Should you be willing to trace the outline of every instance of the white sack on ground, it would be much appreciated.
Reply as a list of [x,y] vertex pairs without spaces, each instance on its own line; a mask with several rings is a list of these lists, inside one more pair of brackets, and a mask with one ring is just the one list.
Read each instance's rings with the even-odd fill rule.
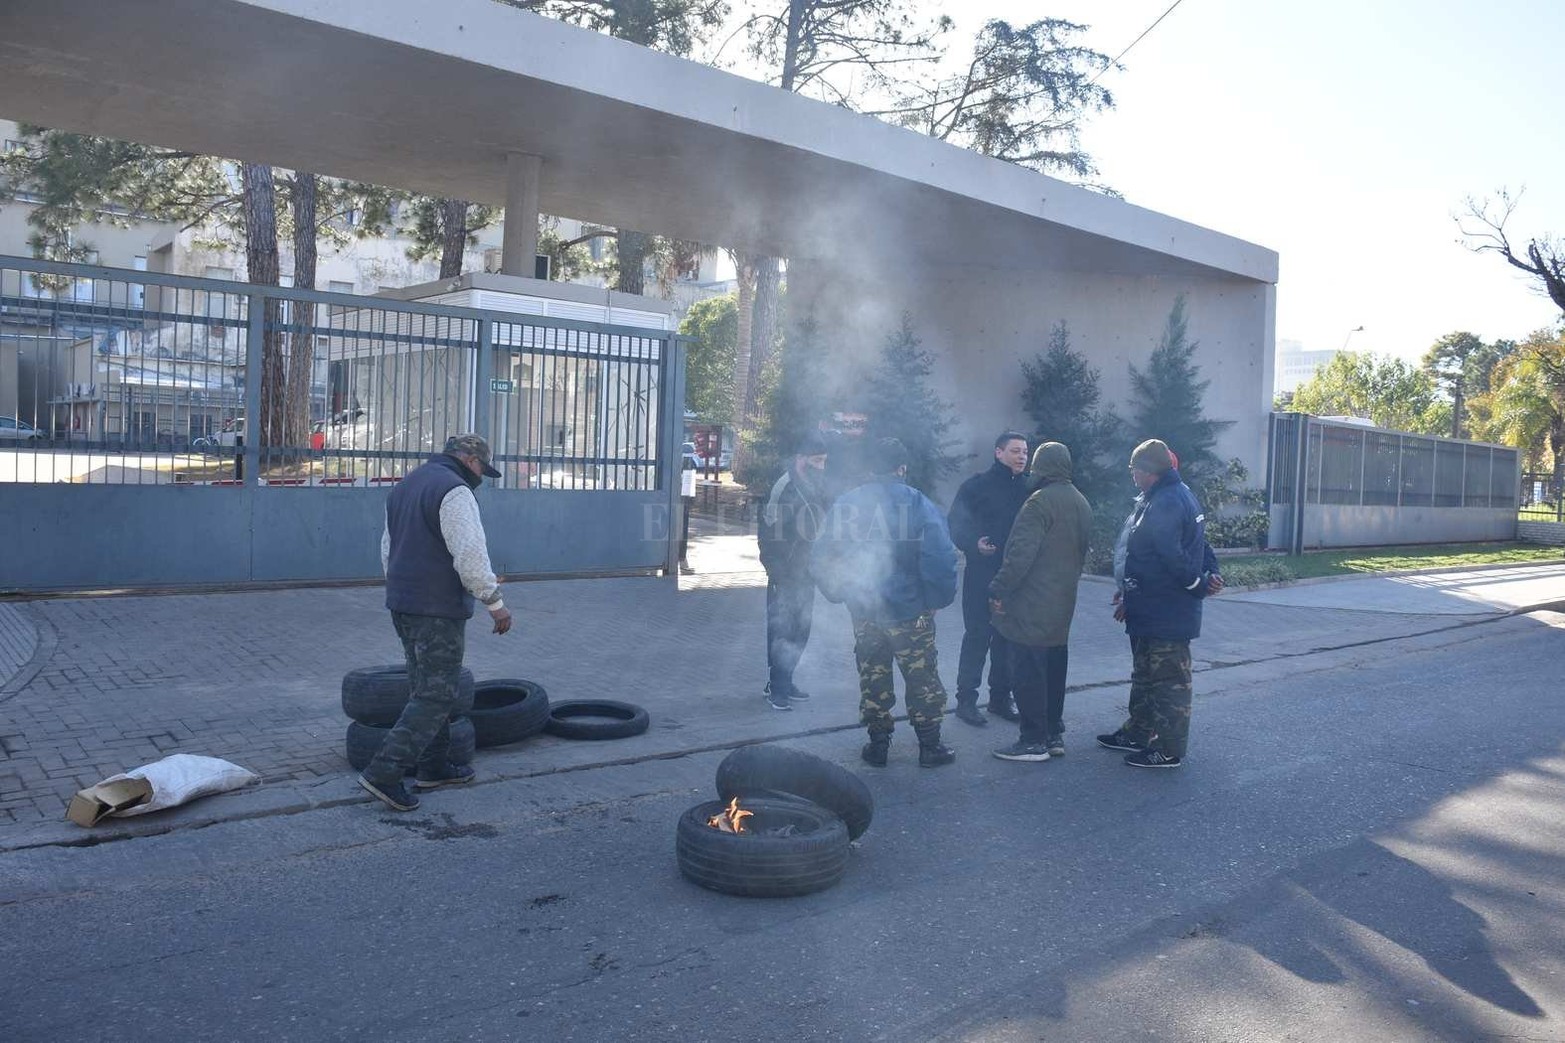
[[187,754],[175,754],[104,780],[111,781],[132,777],[145,778],[153,787],[152,797],[147,802],[113,813],[115,817],[128,817],[178,806],[198,798],[237,789],[260,781],[259,775],[243,767],[219,758]]

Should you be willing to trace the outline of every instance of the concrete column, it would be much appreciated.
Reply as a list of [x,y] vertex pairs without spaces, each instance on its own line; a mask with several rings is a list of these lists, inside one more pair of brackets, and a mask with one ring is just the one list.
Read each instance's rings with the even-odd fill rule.
[[535,274],[535,258],[537,251],[537,231],[539,211],[539,186],[542,160],[540,156],[510,152],[507,159],[507,187],[503,233],[501,270],[503,274],[532,278]]

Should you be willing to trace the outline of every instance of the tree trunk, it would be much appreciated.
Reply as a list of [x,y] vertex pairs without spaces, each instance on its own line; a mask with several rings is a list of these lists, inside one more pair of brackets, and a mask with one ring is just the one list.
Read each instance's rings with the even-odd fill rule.
[[[270,166],[245,163],[241,167],[246,245],[247,281],[253,284],[277,286],[280,281],[276,220],[276,193],[273,172]],[[285,432],[285,413],[286,382],[281,325],[281,301],[268,297],[264,307],[261,401],[259,424],[252,418],[247,423],[247,436],[257,438],[262,447],[283,444]]]
[[761,377],[776,347],[781,276],[779,258],[763,257],[756,260],[749,370],[743,421],[747,426],[753,426],[759,411],[758,395],[761,387]]
[[[736,321],[737,329],[734,374],[732,384],[733,392],[731,414],[734,427],[741,435],[746,429],[746,405],[750,398],[750,384],[755,276],[755,269],[747,255],[735,254],[737,293]],[[736,438],[732,470],[736,473],[742,472],[747,461],[748,449],[744,437]]]
[[468,237],[468,214],[469,204],[466,200],[444,199],[440,201],[442,240],[442,251],[439,278],[446,279],[458,277],[462,272]]
[[[286,444],[296,448],[310,445],[311,401],[315,356],[315,304],[296,300],[293,305],[288,354]],[[314,289],[316,281],[318,221],[316,211],[318,184],[315,174],[295,172],[291,184],[291,201],[293,213],[294,288]]]
[[618,269],[615,289],[620,292],[641,295],[645,290],[645,261],[650,245],[648,235],[642,233],[619,228],[617,232],[617,247]]

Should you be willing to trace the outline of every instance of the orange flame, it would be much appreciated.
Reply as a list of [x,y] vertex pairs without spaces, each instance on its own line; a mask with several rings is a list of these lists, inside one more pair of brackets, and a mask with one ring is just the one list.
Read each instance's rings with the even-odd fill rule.
[[743,819],[753,816],[753,812],[742,809],[738,806],[738,798],[734,797],[725,810],[711,817],[708,821],[709,826],[725,832],[736,833],[745,833]]

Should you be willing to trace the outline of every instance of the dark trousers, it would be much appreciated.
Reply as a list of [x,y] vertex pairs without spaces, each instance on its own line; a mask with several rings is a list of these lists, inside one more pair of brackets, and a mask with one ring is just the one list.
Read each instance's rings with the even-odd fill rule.
[[1186,754],[1192,705],[1192,668],[1189,642],[1131,637],[1133,663],[1128,718],[1121,728],[1125,735],[1169,756],[1182,757]]
[[814,582],[807,577],[788,577],[768,580],[766,601],[767,619],[767,646],[769,681],[773,696],[791,696],[794,690],[794,673],[810,636],[815,592]]
[[364,779],[378,786],[398,785],[409,767],[416,766],[420,777],[434,777],[446,767],[449,744],[449,719],[464,708],[458,705],[460,677],[465,648],[466,620],[392,612],[393,624],[404,648],[409,677],[410,699],[379,751],[363,772]]
[[963,580],[962,603],[964,632],[959,654],[956,684],[956,701],[976,704],[978,690],[982,682],[985,659],[989,661],[988,689],[991,698],[1011,696],[1013,687],[1005,641],[992,627],[988,599],[988,586],[996,572],[992,570],[975,568],[970,564]]
[[1040,744],[1064,734],[1063,714],[1069,649],[1064,645],[1043,647],[1008,643],[1015,701],[1020,718],[1020,739],[1025,744]]

